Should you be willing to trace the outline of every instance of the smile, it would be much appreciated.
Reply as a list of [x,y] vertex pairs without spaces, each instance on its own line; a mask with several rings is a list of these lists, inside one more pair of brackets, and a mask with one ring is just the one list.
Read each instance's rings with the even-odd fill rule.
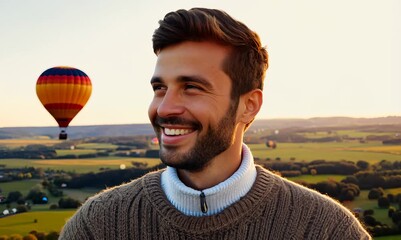
[[178,129],[168,128],[164,128],[164,134],[168,136],[174,136],[185,135],[190,133],[194,131],[191,129]]

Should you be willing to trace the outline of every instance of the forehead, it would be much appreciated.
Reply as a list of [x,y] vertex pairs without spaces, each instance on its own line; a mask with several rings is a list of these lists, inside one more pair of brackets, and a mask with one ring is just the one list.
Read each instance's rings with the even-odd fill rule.
[[191,42],[190,41],[167,47],[159,52],[154,73],[154,77],[160,77],[164,79],[176,78],[179,76],[189,76],[196,75],[208,79],[212,79],[224,75],[228,77],[223,70],[223,65],[230,52],[230,48],[211,42]]

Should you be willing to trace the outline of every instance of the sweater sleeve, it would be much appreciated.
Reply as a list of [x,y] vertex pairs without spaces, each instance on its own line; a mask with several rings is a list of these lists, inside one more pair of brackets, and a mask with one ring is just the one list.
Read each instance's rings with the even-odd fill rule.
[[341,239],[353,240],[366,239],[372,239],[369,234],[362,225],[357,218],[353,215],[351,211],[346,208],[340,203],[328,196],[311,189],[306,188],[285,180],[283,180],[291,189],[292,196],[297,197],[294,203],[294,208],[303,210],[297,213],[306,217],[301,219],[308,219],[306,224],[305,233],[305,239],[330,239],[334,240]]
[[340,239],[359,240],[370,240],[372,239],[368,232],[365,229],[360,223],[358,220],[350,216],[346,215],[342,221],[336,226],[334,226],[334,233],[331,237],[331,239]]

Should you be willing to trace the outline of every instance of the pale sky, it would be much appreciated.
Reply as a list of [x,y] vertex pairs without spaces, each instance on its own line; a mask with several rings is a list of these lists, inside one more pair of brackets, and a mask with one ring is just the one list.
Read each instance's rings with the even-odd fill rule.
[[231,0],[171,0],[167,1],[145,0],[140,1],[126,0],[107,1],[95,0],[80,1],[76,0],[0,0],[0,127],[31,126],[58,126],[51,115],[45,110],[36,96],[35,85],[40,74],[47,69],[56,66],[69,66],[79,68],[89,76],[93,85],[92,96],[83,110],[75,118],[69,126],[88,125],[148,123],[147,109],[153,95],[149,82],[153,72],[156,57],[153,53],[151,40],[153,32],[158,26],[158,21],[168,12],[182,8],[203,7],[223,9],[238,20],[243,22],[259,34],[270,55],[270,65],[265,82],[264,104],[257,119],[276,118],[301,118],[334,116],[371,117],[401,115],[401,0],[249,0],[236,2]]

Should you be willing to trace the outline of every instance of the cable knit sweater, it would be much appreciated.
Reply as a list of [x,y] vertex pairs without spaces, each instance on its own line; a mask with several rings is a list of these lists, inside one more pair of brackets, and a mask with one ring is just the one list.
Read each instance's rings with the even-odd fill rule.
[[167,199],[161,187],[161,171],[151,173],[129,183],[109,189],[89,199],[66,224],[61,232],[60,239],[72,239],[76,240],[93,239],[105,239],[109,240],[122,239],[169,239],[173,240],[182,239],[256,239],[344,239],[348,240],[357,239],[370,239],[370,237],[355,217],[345,208],[328,197],[277,176],[257,165],[257,177],[253,186],[246,196],[217,214],[209,216],[197,217],[185,215],[176,209]]

